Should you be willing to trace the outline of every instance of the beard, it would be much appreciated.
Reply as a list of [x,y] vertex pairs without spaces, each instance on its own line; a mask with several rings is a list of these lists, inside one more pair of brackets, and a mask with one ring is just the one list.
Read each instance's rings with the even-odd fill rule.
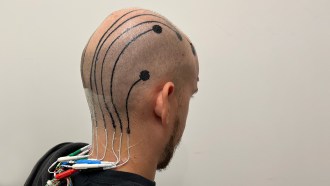
[[161,171],[162,170],[166,169],[166,168],[169,164],[173,156],[175,151],[181,140],[181,137],[179,138],[177,142],[175,142],[176,138],[179,136],[179,132],[178,128],[180,124],[180,122],[178,118],[175,121],[174,129],[169,141],[165,147],[164,151],[161,156],[161,160],[158,162],[157,166],[157,170]]

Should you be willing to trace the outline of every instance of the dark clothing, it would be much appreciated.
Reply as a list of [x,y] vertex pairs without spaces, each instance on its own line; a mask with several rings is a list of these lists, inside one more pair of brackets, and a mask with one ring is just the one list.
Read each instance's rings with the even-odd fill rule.
[[73,185],[82,186],[111,186],[155,186],[155,182],[149,180],[143,177],[136,174],[125,172],[110,170],[101,170],[99,171],[90,171],[86,172],[82,171],[77,173],[72,176],[71,177]]
[[[104,185],[113,186],[156,186],[155,182],[149,180],[139,175],[131,173],[111,170],[91,170],[77,172],[71,176],[73,186],[106,186]],[[57,145],[48,151],[37,163],[32,170],[24,185],[27,186],[45,186],[48,180],[53,179],[53,174],[48,173],[48,169],[52,163],[56,161],[59,157],[66,156],[71,153],[78,149],[87,145],[88,144],[82,143],[64,143]],[[60,185],[66,185],[66,180],[64,179]],[[51,172],[54,168],[50,170]]]
[[[41,157],[32,170],[24,185],[27,186],[45,186],[48,180],[49,180],[53,179],[53,175],[49,173],[48,174],[48,169],[51,165],[52,163],[56,161],[59,157],[66,156],[76,150],[87,145],[86,143],[62,143],[55,146],[49,150],[46,154]],[[51,169],[52,172],[55,169]]]

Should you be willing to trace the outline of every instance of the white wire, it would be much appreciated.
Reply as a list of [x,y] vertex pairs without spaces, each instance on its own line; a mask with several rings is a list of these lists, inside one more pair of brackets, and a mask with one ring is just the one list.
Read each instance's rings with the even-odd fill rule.
[[129,143],[130,137],[128,133],[127,136],[127,146],[128,158],[125,160],[126,161],[120,164],[115,167],[112,168],[117,168],[124,165],[125,164],[129,161],[130,157],[130,149],[129,145],[130,141]]
[[67,186],[70,186],[70,183],[69,178],[66,178]]
[[[77,155],[80,156],[84,155],[88,153],[90,149],[86,150],[82,152],[79,154]],[[89,156],[89,155],[88,154],[88,156]]]
[[[115,152],[114,147],[114,143],[115,139],[116,129],[113,133],[112,144],[112,150],[116,158],[116,163],[115,161],[116,166],[103,167],[105,168],[103,169],[110,169],[117,168],[126,164],[130,159],[130,136],[131,135],[127,134],[127,159],[122,163],[118,165],[116,165],[120,162],[121,158],[121,154],[122,140],[123,133],[122,132],[120,133],[119,146],[118,153],[119,151],[118,157],[117,154]],[[98,142],[97,133],[97,127],[95,127],[96,132],[95,132],[96,150],[97,153],[96,158],[97,160],[98,154],[98,145],[97,140]],[[101,160],[103,160],[105,156],[108,144],[108,140],[107,131],[105,128],[106,136],[106,142],[105,151]],[[53,175],[55,176],[57,172],[51,172],[50,169],[58,162],[56,161],[48,168],[48,172],[51,173],[55,174]],[[90,156],[92,153],[94,149],[94,142],[93,145],[91,152],[88,155]]]
[[122,134],[123,134],[121,131],[120,135],[119,148],[118,153],[119,151],[119,156],[118,163],[121,159],[121,153],[122,139]]
[[104,132],[105,130],[105,137],[106,135],[105,139],[106,137],[105,141],[106,145],[105,143],[105,147],[104,151],[103,156],[100,160],[103,160],[105,157],[107,149],[108,143],[108,137],[107,130],[105,127]]
[[55,173],[50,171],[50,170],[57,162],[56,160],[55,162],[51,164],[51,165],[48,169],[48,171],[50,174]]
[[96,127],[96,159],[98,159],[98,131],[97,128],[99,127]]
[[91,150],[88,155],[91,156],[94,150],[95,142],[95,134],[94,136],[95,130],[93,126],[92,129],[92,143]]
[[91,144],[89,144],[85,146],[79,149],[82,151],[89,150],[90,150],[91,146]]
[[116,158],[116,165],[119,161],[117,154],[115,153],[114,146],[114,142],[115,138],[116,130],[114,129],[112,140],[112,151]]
[[54,179],[56,176],[56,174],[60,173],[60,170],[56,171],[54,171],[53,173]]

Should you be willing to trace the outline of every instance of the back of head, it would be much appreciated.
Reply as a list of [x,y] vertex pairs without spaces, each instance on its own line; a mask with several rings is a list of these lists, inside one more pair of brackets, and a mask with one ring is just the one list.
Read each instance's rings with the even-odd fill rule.
[[[156,169],[163,169],[168,165],[171,158],[184,130],[190,99],[193,93],[197,91],[198,71],[198,63],[195,50],[189,39],[167,20],[158,14],[148,10],[131,8],[116,11],[104,20],[91,37],[83,52],[81,63],[81,75],[91,114],[93,125],[93,140],[92,145],[78,144],[70,144],[58,150],[62,145],[56,146],[41,159],[34,170],[39,169],[39,165],[44,168],[42,175],[33,170],[26,184],[47,181],[47,185],[58,185],[65,178],[71,186],[71,181],[77,185],[102,183],[128,185],[154,185],[154,180]],[[117,171],[83,171],[85,169],[104,170],[113,169]],[[80,149],[76,150],[68,155],[68,151],[79,146]],[[130,138],[135,143],[130,145]],[[58,159],[58,155],[66,155]],[[52,177],[46,171],[54,175],[53,180]]]
[[104,20],[94,33],[86,46],[82,56],[81,67],[81,73],[84,86],[94,124],[98,126],[110,127],[115,128],[119,127],[121,131],[131,132],[130,124],[132,120],[132,116],[140,117],[151,98],[150,96],[165,83],[169,81],[174,82],[176,89],[175,94],[179,97],[182,89],[187,81],[192,78],[193,71],[196,71],[197,60],[195,51],[193,46],[186,36],[184,35],[166,19],[157,13],[148,10],[132,8],[116,11]]

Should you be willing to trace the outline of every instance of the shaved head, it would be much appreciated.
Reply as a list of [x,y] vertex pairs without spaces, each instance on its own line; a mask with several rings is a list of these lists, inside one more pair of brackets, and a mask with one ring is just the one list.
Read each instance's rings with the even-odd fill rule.
[[[180,107],[183,92],[192,91],[186,87],[192,84],[191,82],[198,78],[198,63],[195,49],[193,45],[186,36],[164,17],[152,11],[141,9],[132,8],[114,12],[104,20],[91,37],[84,50],[81,62],[81,75],[91,113],[94,128],[95,127],[101,127],[110,130],[118,131],[128,134],[134,134],[134,125],[143,125],[142,120],[147,120],[148,110],[152,110],[155,104],[157,94],[167,82],[173,82],[174,87],[173,94],[178,101],[178,107]],[[175,146],[178,142],[181,135],[173,134],[170,139],[171,146]],[[183,115],[183,119],[175,118],[176,125],[181,122],[186,122]],[[177,125],[173,130],[177,131],[184,130]],[[161,162],[161,168],[165,168],[167,163]],[[163,157],[160,159],[168,159],[168,157]]]

